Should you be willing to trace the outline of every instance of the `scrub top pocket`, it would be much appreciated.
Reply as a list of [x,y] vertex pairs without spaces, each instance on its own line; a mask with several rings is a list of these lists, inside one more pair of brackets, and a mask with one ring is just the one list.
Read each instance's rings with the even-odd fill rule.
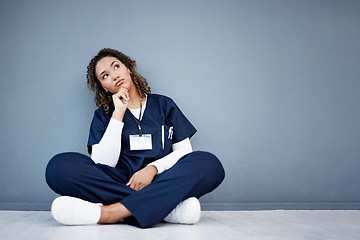
[[162,150],[166,152],[170,152],[171,150],[172,142],[173,130],[173,126],[170,126],[166,124],[163,124],[161,127],[161,144]]

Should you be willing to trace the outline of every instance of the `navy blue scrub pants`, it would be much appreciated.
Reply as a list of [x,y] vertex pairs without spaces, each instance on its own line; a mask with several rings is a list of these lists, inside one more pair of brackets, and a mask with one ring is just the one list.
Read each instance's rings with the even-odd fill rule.
[[206,152],[197,151],[188,154],[183,157],[171,168],[155,176],[153,182],[139,191],[136,191],[125,185],[131,177],[126,169],[116,168],[101,164],[95,164],[90,157],[79,153],[62,153],[53,157],[48,164],[46,170],[46,180],[50,188],[57,193],[64,196],[71,196],[79,198],[95,203],[102,203],[106,205],[119,202],[125,206],[134,216],[125,220],[127,223],[144,228],[150,227],[160,222],[183,200],[190,197],[195,197],[199,198],[205,194],[210,192],[220,185],[223,180],[225,175],[223,167],[217,157],[210,153]]

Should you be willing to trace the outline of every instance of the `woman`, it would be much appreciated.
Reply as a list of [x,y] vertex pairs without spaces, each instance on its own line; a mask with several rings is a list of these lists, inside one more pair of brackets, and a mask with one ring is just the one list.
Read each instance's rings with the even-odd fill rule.
[[68,225],[78,225],[102,223],[115,223],[121,220],[143,228],[150,227],[164,220],[171,223],[193,224],[199,220],[201,211],[198,198],[218,187],[224,178],[224,170],[218,159],[208,152],[193,152],[189,138],[197,131],[170,98],[160,95],[152,94],[146,80],[135,71],[136,63],[132,59],[120,52],[112,49],[102,49],[90,62],[87,73],[87,82],[91,91],[95,93],[95,102],[99,108],[95,111],[89,132],[88,149],[91,158],[79,153],[64,153],[53,156],[46,169],[46,180],[51,189],[62,196],[55,199],[51,209],[53,217],[61,223]]

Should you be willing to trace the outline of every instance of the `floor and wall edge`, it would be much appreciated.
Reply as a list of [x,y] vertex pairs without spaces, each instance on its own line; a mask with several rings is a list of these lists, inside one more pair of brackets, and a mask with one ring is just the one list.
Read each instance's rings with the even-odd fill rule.
[[[318,202],[316,203],[201,203],[202,211],[246,211],[269,210],[360,210],[360,203],[357,202],[353,203],[339,203]],[[23,203],[0,203],[0,210],[7,211],[49,211],[51,207],[51,203],[41,203],[37,204]]]

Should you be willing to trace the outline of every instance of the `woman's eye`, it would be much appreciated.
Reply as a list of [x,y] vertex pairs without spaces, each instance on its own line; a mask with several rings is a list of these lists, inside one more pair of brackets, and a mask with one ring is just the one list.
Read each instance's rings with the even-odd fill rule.
[[108,76],[108,74],[104,74],[106,75],[103,75],[103,79],[106,79]]
[[117,69],[121,67],[119,65],[114,65],[116,66],[113,68]]

